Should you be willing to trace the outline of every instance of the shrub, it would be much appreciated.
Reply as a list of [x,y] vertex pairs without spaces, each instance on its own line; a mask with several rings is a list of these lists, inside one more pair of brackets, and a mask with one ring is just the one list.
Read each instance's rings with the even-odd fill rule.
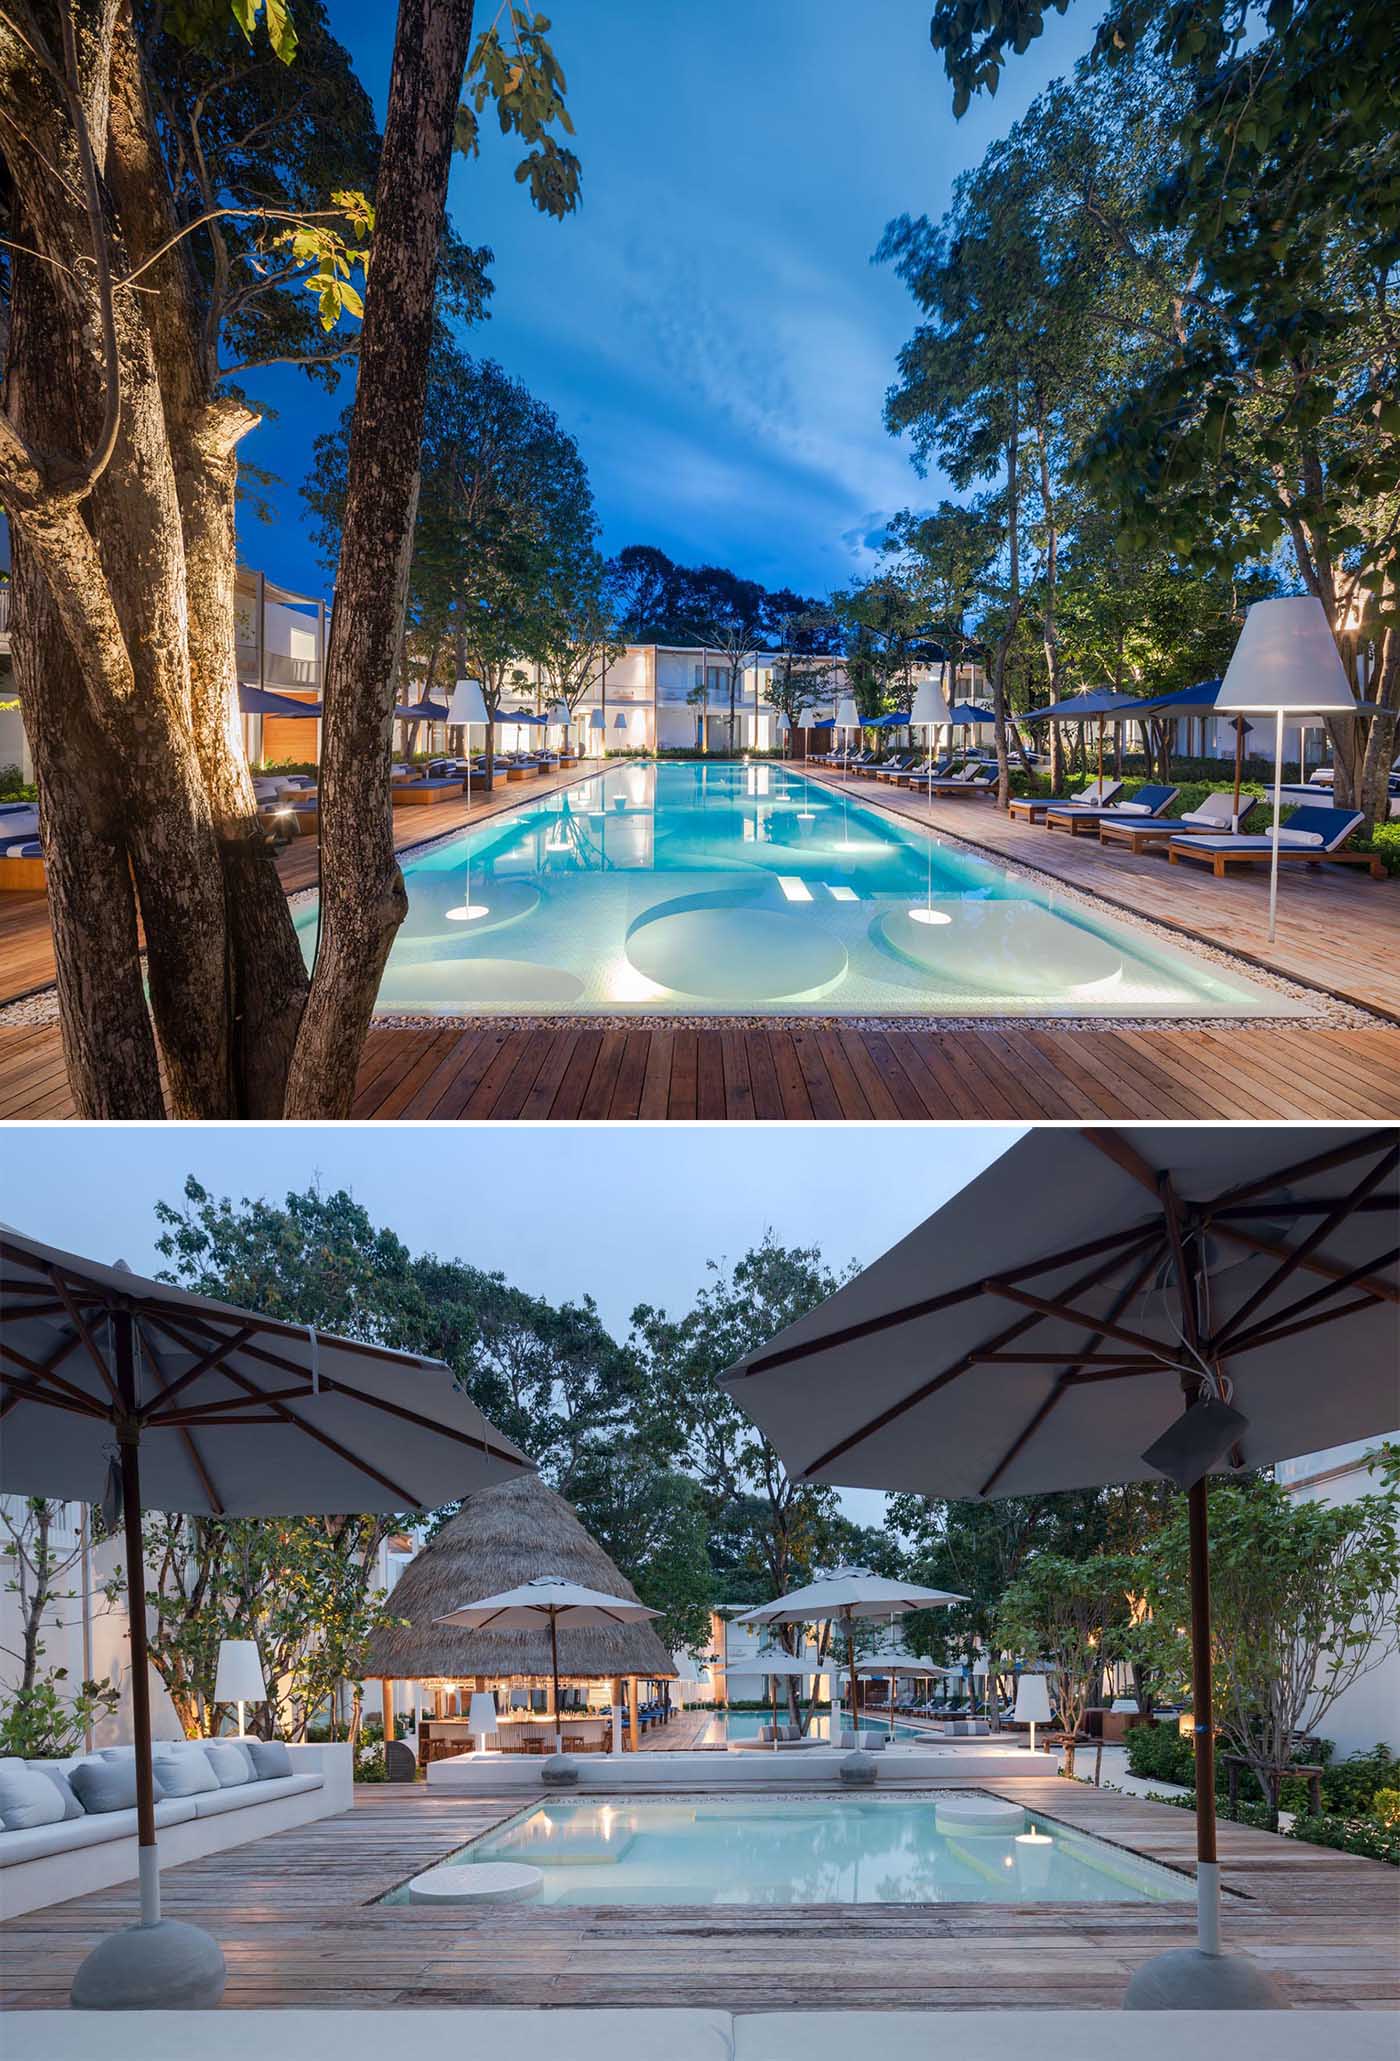
[[1388,821],[1376,825],[1369,837],[1357,840],[1357,848],[1371,851],[1380,857],[1390,875],[1400,875],[1400,822]]
[[1126,1752],[1128,1769],[1133,1775],[1153,1780],[1176,1782],[1189,1787],[1195,1780],[1194,1753],[1191,1740],[1178,1732],[1174,1724],[1153,1723],[1133,1726],[1126,1734]]
[[12,764],[0,767],[0,802],[33,801],[37,800],[37,789],[35,785],[24,780],[20,766]]
[[1350,1817],[1334,1814],[1298,1817],[1287,1836],[1297,1840],[1377,1860],[1400,1868],[1400,1823],[1384,1823],[1373,1817]]
[[354,1780],[364,1783],[381,1783],[386,1781],[385,1751],[382,1739],[365,1741],[356,1747]]
[[1379,1742],[1369,1753],[1353,1755],[1346,1760],[1326,1766],[1321,1786],[1324,1812],[1340,1816],[1360,1816],[1374,1810],[1377,1795],[1389,1789],[1393,1794],[1400,1773],[1400,1761],[1387,1745]]

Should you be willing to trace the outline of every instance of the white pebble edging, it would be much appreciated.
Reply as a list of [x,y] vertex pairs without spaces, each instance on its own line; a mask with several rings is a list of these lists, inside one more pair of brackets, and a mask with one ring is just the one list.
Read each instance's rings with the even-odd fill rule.
[[415,1904],[441,1907],[491,1902],[509,1902],[525,1900],[538,1894],[544,1879],[541,1869],[523,1864],[481,1862],[457,1866],[439,1865],[412,1879],[408,1885],[409,1902]]

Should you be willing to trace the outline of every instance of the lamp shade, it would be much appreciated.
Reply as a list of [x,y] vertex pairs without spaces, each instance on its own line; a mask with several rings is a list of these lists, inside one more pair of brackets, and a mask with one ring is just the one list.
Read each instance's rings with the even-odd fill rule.
[[260,1702],[266,1700],[267,1693],[257,1646],[253,1640],[223,1640],[219,1644],[214,1695],[217,1702]]
[[1214,705],[1216,715],[1253,710],[1290,713],[1354,713],[1356,703],[1321,601],[1312,595],[1256,601],[1250,608]]
[[1133,1714],[1138,1714],[1140,1708],[1138,1700],[1135,1696],[1121,1696],[1114,1699],[1111,1706],[1112,1711],[1116,1713]]
[[448,720],[451,724],[485,726],[490,722],[480,683],[476,679],[463,678],[456,681],[449,700]]
[[553,724],[567,726],[571,720],[570,712],[566,703],[560,699],[552,703],[548,712],[548,721]]
[[787,733],[790,727],[789,719],[785,713],[780,710],[775,714],[773,721],[775,735],[782,735]]
[[590,715],[589,726],[592,730],[599,731],[604,730],[606,726],[606,718],[601,708],[595,708]]
[[628,726],[629,717],[623,712],[619,711],[614,717],[613,726],[616,729],[624,729]]
[[859,719],[852,696],[845,695],[838,702],[834,721],[837,727],[850,729],[859,727]]
[[1046,1677],[1042,1673],[1030,1672],[1021,1675],[1018,1682],[1014,1718],[1018,1723],[1039,1724],[1048,1722],[1052,1718]]
[[938,682],[933,675],[926,675],[918,684],[915,695],[910,720],[915,727],[929,728],[949,722],[952,718],[949,706]]
[[471,1694],[468,1717],[471,1732],[479,1738],[497,1732],[498,1718],[494,1697],[490,1692],[478,1691]]

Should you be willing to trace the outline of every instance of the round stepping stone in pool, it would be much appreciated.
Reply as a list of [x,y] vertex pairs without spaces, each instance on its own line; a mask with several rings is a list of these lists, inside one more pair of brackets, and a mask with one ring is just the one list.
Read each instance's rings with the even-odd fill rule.
[[[467,938],[476,937],[504,927],[532,913],[540,905],[540,890],[530,882],[522,879],[491,880],[477,876],[471,880],[469,899],[465,876],[459,884],[461,891],[455,894],[443,911],[445,925]],[[467,909],[483,913],[467,915]]]
[[408,1885],[409,1903],[433,1906],[467,1905],[487,1902],[504,1902],[525,1900],[538,1894],[543,1881],[542,1871],[532,1865],[482,1862],[457,1866],[440,1865],[412,1879]]
[[847,970],[846,947],[817,923],[775,910],[726,902],[716,906],[698,897],[650,911],[630,928],[626,954],[633,967],[658,986],[680,993],[733,1004],[815,995],[834,985]]
[[1110,990],[1122,980],[1123,960],[1118,948],[1042,906],[1028,900],[935,899],[884,910],[870,926],[871,937],[926,974],[930,984],[962,993],[1018,997],[1085,995]]
[[951,1831],[963,1834],[980,1832],[1004,1835],[1022,1830],[1024,1822],[1024,1807],[1014,1803],[990,1797],[973,1796],[938,1798],[936,1805],[936,1826],[939,1831]]
[[527,1005],[568,1007],[583,994],[583,982],[570,972],[530,962],[505,959],[452,957],[405,967],[403,981],[394,978],[392,969],[380,996],[380,1008],[409,1011],[415,1007],[469,1009],[475,1006]]

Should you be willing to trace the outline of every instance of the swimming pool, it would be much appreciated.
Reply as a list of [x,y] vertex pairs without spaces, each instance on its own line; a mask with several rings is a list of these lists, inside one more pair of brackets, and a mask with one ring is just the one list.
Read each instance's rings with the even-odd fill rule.
[[[550,1905],[803,1905],[837,1903],[1165,1903],[1191,1900],[1194,1885],[1183,1876],[1024,1810],[996,1832],[940,1823],[940,1797],[593,1801],[542,1802],[444,1864],[468,1867],[483,1861],[523,1862],[541,1869],[544,1881],[533,1902]],[[385,1900],[407,1902],[406,1888]]]
[[[777,763],[633,763],[612,769],[446,840],[403,862],[410,907],[391,952],[376,1006],[391,1014],[814,1015],[1029,1017],[1225,1017],[1306,1013],[1300,1004],[1204,962],[912,825],[855,802]],[[296,913],[308,960],[315,948],[314,900]]]
[[[697,1748],[756,1740],[762,1728],[772,1724],[771,1714],[747,1712],[716,1712],[709,1721],[707,1728],[695,1741]],[[811,1716],[806,1736],[814,1742],[830,1744],[830,1717],[820,1712]],[[870,1716],[862,1716],[861,1729],[884,1735],[889,1732],[888,1721]],[[897,1739],[923,1737],[918,1728],[895,1720],[894,1735]],[[785,1710],[779,1703],[779,1722],[786,1722]]]

